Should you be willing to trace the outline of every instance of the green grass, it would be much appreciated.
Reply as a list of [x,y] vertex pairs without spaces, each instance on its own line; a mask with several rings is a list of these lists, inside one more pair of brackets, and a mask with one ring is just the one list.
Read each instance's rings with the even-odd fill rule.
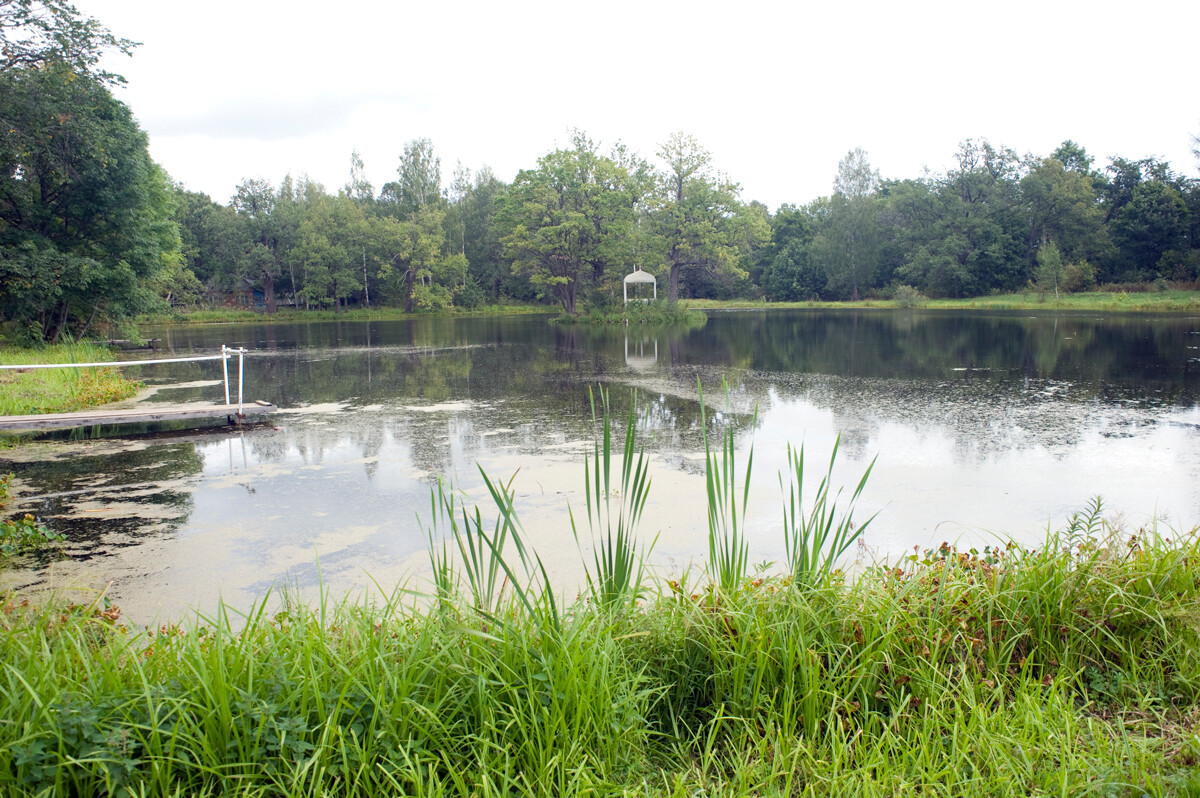
[[[387,599],[262,602],[243,615],[228,608],[155,630],[127,628],[101,595],[90,606],[30,605],[11,598],[0,611],[0,795],[230,795],[241,796],[462,795],[844,795],[853,796],[1200,795],[1200,534],[1113,528],[1096,500],[1038,546],[962,551],[947,546],[869,568],[847,582],[831,555],[853,537],[852,508],[863,482],[839,516],[825,482],[806,509],[794,482],[792,533],[815,567],[787,574],[725,579],[717,562],[695,586],[622,578],[638,556],[636,511],[646,495],[634,413],[627,416],[623,452],[617,452],[606,397],[601,395],[595,445],[585,468],[591,541],[601,553],[585,559],[595,588],[563,607],[524,536],[509,486],[487,479],[496,521],[459,505],[449,487],[435,486],[430,511],[445,547],[432,538],[436,590],[426,597],[399,588]],[[740,549],[728,532],[746,506],[732,454],[708,452],[708,468],[720,470],[709,496],[718,548]],[[802,524],[837,532],[804,536]],[[607,583],[620,600],[604,600]]]
[[593,308],[581,313],[573,314],[561,314],[552,320],[555,324],[572,325],[585,325],[668,326],[695,329],[705,325],[707,318],[703,312],[679,303],[669,303],[663,300],[652,302],[637,302],[626,305],[619,309],[605,310]]
[[[962,299],[931,299],[921,307],[928,309],[945,310],[983,309],[988,310],[1056,310],[1090,312],[1194,312],[1200,309],[1200,291],[1186,290],[1144,291],[1135,286],[1127,290],[1116,289],[1065,294],[1056,300],[1052,294],[1045,295],[1035,292],[1023,292]],[[856,302],[772,302],[748,300],[682,300],[681,304],[698,309],[781,309],[900,308],[902,304],[890,299],[869,299]]]
[[168,315],[139,317],[138,322],[146,324],[195,324],[334,321],[360,321],[393,320],[442,316],[480,316],[533,314],[554,312],[555,307],[526,303],[513,303],[486,306],[471,310],[455,309],[433,312],[404,313],[401,308],[389,307],[351,308],[338,313],[332,309],[308,310],[292,308],[279,308],[275,314],[269,315],[262,311],[232,308],[200,309],[174,312]]
[[[129,398],[141,387],[141,383],[123,378],[117,368],[0,370],[0,415],[19,415],[70,412]],[[0,365],[103,362],[114,361],[113,353],[106,347],[88,341],[33,349],[19,349],[9,348],[0,350]]]
[[7,605],[0,617],[0,791],[7,795],[548,795],[834,794],[838,795],[1185,795],[1200,753],[1197,700],[1200,690],[1198,546],[1194,537],[1171,542],[1147,532],[1130,548],[1125,539],[1050,537],[1039,551],[1011,549],[993,558],[945,549],[902,567],[872,570],[854,582],[797,583],[783,577],[750,582],[733,592],[659,593],[639,607],[572,604],[555,631],[532,621],[516,599],[488,619],[460,600],[420,610],[399,597],[375,603],[322,602],[238,615],[231,610],[150,631],[125,629],[113,608]]

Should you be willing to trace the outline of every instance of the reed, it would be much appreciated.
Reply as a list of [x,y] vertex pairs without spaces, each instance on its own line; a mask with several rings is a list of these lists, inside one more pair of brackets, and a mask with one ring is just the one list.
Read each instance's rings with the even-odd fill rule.
[[572,511],[570,518],[572,530],[583,557],[589,597],[597,606],[608,607],[635,602],[642,593],[645,573],[644,563],[655,541],[647,548],[639,548],[637,527],[648,497],[651,483],[644,448],[637,440],[637,390],[631,391],[630,408],[627,416],[618,477],[614,482],[612,470],[613,448],[612,416],[608,392],[599,388],[600,408],[598,414],[595,393],[589,390],[594,436],[591,462],[585,456],[584,477],[589,542],[592,550],[591,563],[582,552],[582,536]]
[[[537,554],[525,546],[523,529],[513,501],[512,477],[507,484],[492,480],[481,467],[480,473],[495,505],[497,515],[491,531],[487,530],[478,505],[470,509],[457,504],[453,490],[440,479],[431,491],[432,528],[427,531],[436,593],[442,606],[458,592],[458,572],[445,544],[446,538],[453,538],[460,556],[457,560],[470,592],[474,611],[496,624],[502,623],[506,592],[518,602],[531,618],[556,629],[561,625],[561,614],[543,563]],[[504,552],[510,543],[520,562],[510,562]],[[443,530],[440,550],[437,544],[439,527]]]
[[[745,514],[748,501],[753,461],[753,446],[749,452],[739,497],[734,428],[727,424],[722,432],[719,453],[714,451],[710,439],[702,386],[698,380],[702,432],[705,449],[705,468],[709,556],[707,567],[711,582],[722,591],[731,592],[738,589],[747,576],[749,567],[749,551],[745,533]],[[750,427],[757,424],[757,407]],[[725,389],[728,410],[728,385]]]
[[827,469],[816,489],[811,506],[806,515],[803,507],[805,453],[803,445],[796,449],[787,444],[787,458],[789,466],[788,485],[784,487],[783,474],[779,475],[781,490],[784,497],[782,518],[786,560],[791,577],[798,584],[829,577],[839,560],[860,537],[877,515],[873,515],[860,525],[855,525],[853,519],[854,508],[870,476],[875,460],[870,463],[857,484],[842,514],[837,514],[837,504],[841,497],[841,488],[831,497],[834,467],[840,443],[840,434],[834,444]]

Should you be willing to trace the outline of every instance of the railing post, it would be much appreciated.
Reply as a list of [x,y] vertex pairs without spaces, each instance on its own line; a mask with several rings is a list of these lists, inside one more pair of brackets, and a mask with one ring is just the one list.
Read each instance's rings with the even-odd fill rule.
[[238,397],[239,401],[238,410],[238,415],[242,417],[243,413],[242,407],[243,403],[243,390],[244,360],[244,355],[246,351],[243,347],[239,347],[238,351],[239,355],[239,359],[238,378],[239,382],[238,389]]
[[227,347],[223,344],[221,348],[223,369],[226,406],[230,405],[229,373],[228,372],[228,358],[229,356]]

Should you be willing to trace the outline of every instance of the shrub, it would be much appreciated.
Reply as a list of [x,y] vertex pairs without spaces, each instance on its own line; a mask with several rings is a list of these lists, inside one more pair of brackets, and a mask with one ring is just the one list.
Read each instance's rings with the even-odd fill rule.
[[916,288],[910,285],[905,284],[897,285],[892,294],[892,299],[899,307],[908,308],[919,307],[925,305],[929,299]]

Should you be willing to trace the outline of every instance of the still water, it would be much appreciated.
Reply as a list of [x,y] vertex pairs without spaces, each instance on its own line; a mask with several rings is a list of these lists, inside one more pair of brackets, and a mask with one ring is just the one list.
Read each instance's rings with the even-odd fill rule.
[[[280,406],[267,427],[126,440],[44,442],[0,453],[0,466],[15,473],[19,497],[12,510],[34,512],[68,537],[67,557],[5,569],[2,585],[30,591],[53,589],[83,600],[103,588],[135,621],[147,623],[214,606],[218,598],[243,608],[273,588],[344,593],[425,589],[431,489],[440,475],[488,513],[479,469],[513,484],[528,539],[543,557],[558,591],[573,596],[582,574],[567,509],[584,518],[583,457],[593,439],[588,387],[605,386],[623,416],[633,389],[653,479],[642,535],[658,539],[649,559],[661,576],[673,578],[701,563],[706,551],[702,428],[697,383],[703,385],[710,435],[733,425],[742,464],[754,452],[748,529],[753,563],[781,560],[779,476],[789,444],[806,446],[812,486],[840,435],[834,482],[852,488],[872,459],[878,458],[855,517],[879,513],[855,554],[860,561],[891,558],[945,541],[980,547],[1010,538],[1032,545],[1099,494],[1113,523],[1181,531],[1200,523],[1200,317],[910,311],[771,311],[712,314],[701,328],[675,332],[557,327],[542,317],[435,318],[406,321],[217,326],[143,331],[174,356],[216,353],[222,344],[246,347],[246,396]],[[221,401],[220,362],[129,368],[150,387],[141,402]]]

